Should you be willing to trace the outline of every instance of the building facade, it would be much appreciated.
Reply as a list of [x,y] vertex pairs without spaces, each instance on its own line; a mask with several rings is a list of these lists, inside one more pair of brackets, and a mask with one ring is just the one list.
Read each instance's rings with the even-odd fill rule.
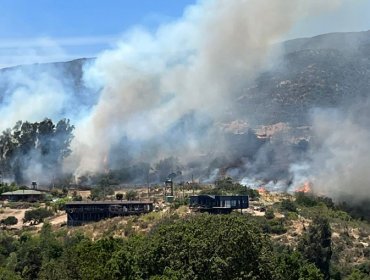
[[249,206],[249,197],[245,195],[199,195],[195,196],[190,196],[190,208],[201,212],[218,213],[231,213],[232,210],[237,209],[247,209]]
[[73,202],[66,203],[67,223],[68,226],[78,226],[90,222],[95,222],[103,219],[115,217],[119,216],[136,215],[146,213],[153,211],[153,203],[148,201],[77,201]]
[[45,194],[42,192],[34,190],[19,190],[11,192],[6,192],[1,194],[1,200],[8,200],[14,202],[21,201],[32,202],[36,202],[45,200]]

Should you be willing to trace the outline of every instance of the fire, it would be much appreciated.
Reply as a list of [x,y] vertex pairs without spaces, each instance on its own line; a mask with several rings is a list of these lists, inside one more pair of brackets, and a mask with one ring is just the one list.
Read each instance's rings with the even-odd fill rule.
[[301,186],[296,189],[296,193],[297,192],[309,193],[312,192],[312,183],[308,181],[306,182]]
[[260,186],[259,188],[258,186],[258,192],[261,194],[265,194],[266,192],[266,188],[264,186]]

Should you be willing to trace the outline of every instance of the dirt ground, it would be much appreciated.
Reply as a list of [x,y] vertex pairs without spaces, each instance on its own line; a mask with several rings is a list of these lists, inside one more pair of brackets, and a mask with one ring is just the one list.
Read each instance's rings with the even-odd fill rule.
[[48,219],[48,222],[50,222],[50,224],[55,225],[60,225],[67,222],[67,215],[66,213],[62,213],[60,214],[59,214]]
[[11,228],[21,229],[23,225],[23,221],[22,220],[24,217],[24,215],[27,210],[31,210],[30,208],[28,209],[16,209],[4,208],[0,208],[1,212],[0,213],[0,220],[3,219],[4,219],[10,216],[14,216],[18,219],[18,223],[15,225],[11,226]]

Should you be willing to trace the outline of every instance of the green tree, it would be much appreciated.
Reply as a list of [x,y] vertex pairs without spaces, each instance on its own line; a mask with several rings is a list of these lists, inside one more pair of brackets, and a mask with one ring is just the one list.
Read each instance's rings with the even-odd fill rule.
[[8,216],[7,218],[0,220],[0,224],[4,225],[2,226],[7,226],[16,225],[18,223],[18,219],[14,216]]
[[265,213],[265,218],[270,220],[275,218],[274,210],[272,208],[268,208]]
[[317,266],[323,274],[325,279],[330,279],[330,262],[332,254],[331,243],[331,230],[329,222],[327,218],[320,216],[316,216],[313,220],[308,230],[304,235],[300,241],[298,247],[303,256],[309,261]]
[[[166,279],[161,276],[166,276],[170,279],[268,279],[274,279],[270,244],[260,231],[243,216],[231,215],[227,216],[219,215],[199,215],[188,219],[172,220],[165,222],[154,229],[148,237],[135,244],[136,252],[129,255],[126,248],[119,252],[112,261],[116,270],[116,274],[118,278],[134,279],[125,272],[128,266],[139,268],[139,278],[148,279],[152,277],[158,277],[152,279]],[[135,274],[136,269],[130,271]]]
[[117,193],[116,196],[117,201],[118,200],[122,200],[124,196],[122,193]]
[[30,222],[32,223],[30,224],[39,224],[41,221],[42,223],[44,219],[48,217],[53,216],[53,212],[52,211],[45,208],[36,208],[38,209],[30,210],[26,211],[23,219],[23,223]]
[[126,192],[126,199],[129,200],[134,200],[138,199],[139,196],[137,191],[133,190],[130,190]]
[[0,167],[3,173],[2,175],[14,176],[16,183],[25,183],[24,170],[35,161],[40,162],[45,175],[49,175],[50,179],[61,176],[61,170],[63,159],[70,154],[70,143],[73,137],[72,133],[74,128],[66,119],[61,120],[55,125],[49,118],[39,122],[32,123],[19,121],[12,129],[7,129],[0,137]]
[[8,268],[0,267],[0,280],[22,280],[22,279],[19,275],[15,274],[13,271],[6,269]]
[[281,209],[282,211],[297,212],[297,208],[296,203],[288,199],[284,199],[281,203]]

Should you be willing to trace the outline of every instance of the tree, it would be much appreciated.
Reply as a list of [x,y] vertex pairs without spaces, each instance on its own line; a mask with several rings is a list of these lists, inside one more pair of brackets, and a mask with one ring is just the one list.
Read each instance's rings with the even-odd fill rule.
[[284,199],[281,203],[281,210],[286,211],[293,212],[297,212],[297,208],[296,204],[292,201],[288,199]]
[[130,190],[126,192],[126,199],[129,200],[133,200],[138,199],[138,192],[134,190]]
[[17,183],[23,183],[29,179],[25,177],[27,168],[31,165],[37,163],[42,167],[43,175],[48,174],[51,180],[61,175],[61,170],[63,159],[70,154],[70,143],[73,137],[73,133],[74,126],[70,125],[69,120],[64,119],[59,121],[56,125],[49,119],[45,119],[39,123],[37,122],[34,123],[18,121],[12,129],[7,129],[0,137],[0,169],[8,176],[14,176]]
[[[111,268],[117,279],[238,279],[274,279],[273,259],[269,240],[263,236],[259,229],[249,222],[247,218],[237,215],[199,215],[187,219],[169,220],[164,222],[158,226],[145,238],[131,238],[125,248],[116,253],[110,262]],[[132,251],[128,248],[136,248]]]
[[43,222],[44,219],[48,217],[53,216],[53,212],[45,208],[36,208],[38,209],[30,210],[26,211],[23,219],[23,223],[30,222],[32,223],[30,224],[40,224],[38,223]]
[[241,195],[247,195],[252,199],[254,199],[260,196],[258,192],[258,191],[234,182],[233,181],[231,177],[225,177],[227,178],[220,179],[215,182],[215,186],[216,187],[211,190],[205,190],[200,193],[204,193],[216,195],[221,195],[225,194],[236,195],[236,194]]
[[331,230],[329,222],[327,218],[320,216],[316,216],[313,220],[307,232],[300,241],[298,247],[303,256],[309,261],[317,266],[323,274],[325,279],[330,279],[330,262],[332,254],[331,243]]
[[268,208],[265,213],[265,217],[266,219],[270,219],[270,220],[275,218],[275,216],[274,212],[272,208]]
[[0,224],[4,225],[2,226],[7,226],[16,225],[18,223],[18,219],[14,216],[8,216],[7,218],[0,220]]
[[278,279],[291,280],[322,280],[323,276],[318,268],[314,264],[310,263],[303,259],[302,255],[298,252],[294,251],[290,248],[284,249],[284,251],[277,255],[276,265],[275,266],[276,276]]
[[119,200],[123,200],[124,195],[121,193],[117,193],[116,195],[116,199]]
[[6,268],[0,267],[0,280],[22,280],[22,278],[18,275],[11,271]]

